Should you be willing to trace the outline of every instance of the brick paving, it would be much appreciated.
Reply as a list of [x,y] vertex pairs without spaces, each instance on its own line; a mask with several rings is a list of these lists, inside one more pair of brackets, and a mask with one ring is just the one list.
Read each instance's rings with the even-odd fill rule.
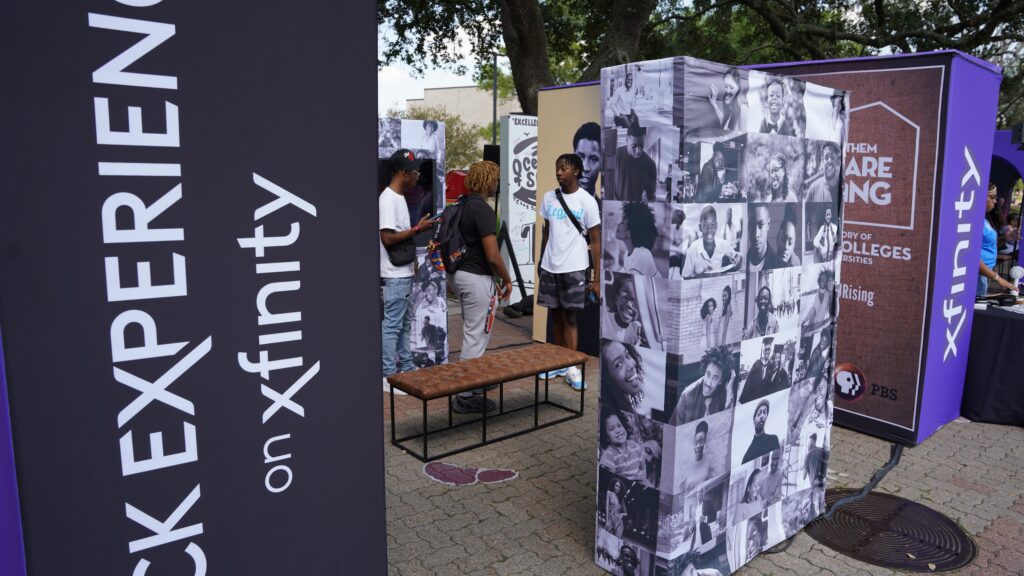
[[[423,464],[391,445],[387,394],[383,394],[389,573],[394,576],[435,575],[535,575],[539,576],[608,574],[593,564],[597,435],[598,360],[592,358],[587,367],[588,390],[584,417],[445,459],[449,463],[472,467],[512,469],[520,476],[508,482],[455,486],[438,483],[423,474]],[[959,523],[979,545],[979,556],[973,564],[950,575],[1024,575],[1024,480],[1021,475],[1024,458],[1024,428],[957,421],[946,426],[921,446],[905,450],[901,464],[887,476],[878,489],[930,506]],[[785,552],[760,556],[736,573],[744,576],[815,575],[894,575],[899,573],[858,562],[822,546],[801,532]],[[837,427],[833,435],[828,487],[859,487],[889,458],[887,442]],[[531,318],[502,319],[499,312],[489,348],[529,343]],[[419,425],[422,407],[418,400],[396,396],[399,434]],[[514,403],[533,393],[532,379],[506,386],[506,402]],[[461,346],[461,320],[455,303],[450,320],[450,345],[454,352]],[[552,396],[571,404],[579,398],[560,378],[551,385]],[[443,400],[431,407],[431,420],[440,423],[445,413]],[[480,432],[471,425],[465,436]]]

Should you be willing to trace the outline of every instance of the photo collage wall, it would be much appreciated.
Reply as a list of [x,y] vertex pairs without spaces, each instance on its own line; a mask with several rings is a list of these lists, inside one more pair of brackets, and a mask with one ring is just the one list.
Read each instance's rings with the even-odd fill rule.
[[[420,168],[421,176],[414,189],[405,195],[410,214],[410,223],[414,224],[428,213],[434,218],[443,211],[445,198],[445,123],[431,120],[408,120],[384,118],[378,120],[378,150],[380,181],[378,195],[389,182],[386,164],[392,153],[402,148],[410,149],[416,157],[423,161]],[[420,368],[448,362],[446,279],[444,273],[435,269],[427,259],[426,246],[432,231],[424,231],[416,238],[417,250],[417,265],[412,290],[410,345],[416,367]]]
[[847,125],[848,93],[794,79],[688,58],[673,58],[602,69],[603,228],[601,338],[602,379],[595,562],[615,575],[668,576],[730,574],[763,551],[789,538],[823,511],[833,403],[831,381],[841,229],[841,172]]

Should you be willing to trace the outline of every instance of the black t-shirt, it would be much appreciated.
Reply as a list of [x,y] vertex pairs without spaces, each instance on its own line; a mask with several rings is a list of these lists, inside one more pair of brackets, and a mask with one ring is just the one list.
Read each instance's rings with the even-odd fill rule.
[[496,234],[495,212],[481,196],[471,194],[464,204],[459,225],[460,231],[467,249],[465,260],[458,270],[476,274],[489,276],[493,274],[484,252],[481,241],[483,237]]

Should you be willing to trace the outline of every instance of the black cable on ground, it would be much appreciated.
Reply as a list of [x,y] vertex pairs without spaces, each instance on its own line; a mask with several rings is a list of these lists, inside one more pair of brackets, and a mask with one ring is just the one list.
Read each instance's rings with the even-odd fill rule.
[[865,498],[899,462],[903,451],[904,445],[893,443],[890,447],[890,457],[888,462],[881,468],[876,471],[869,482],[856,493],[841,499],[835,502],[822,517],[821,520],[830,520],[838,509],[847,505]]

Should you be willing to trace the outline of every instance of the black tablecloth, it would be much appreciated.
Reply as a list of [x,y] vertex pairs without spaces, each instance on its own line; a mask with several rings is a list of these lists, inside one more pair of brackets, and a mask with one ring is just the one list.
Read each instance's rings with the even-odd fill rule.
[[1003,424],[1024,425],[1024,315],[991,307],[986,310],[975,310],[961,413],[964,417],[974,421]]

